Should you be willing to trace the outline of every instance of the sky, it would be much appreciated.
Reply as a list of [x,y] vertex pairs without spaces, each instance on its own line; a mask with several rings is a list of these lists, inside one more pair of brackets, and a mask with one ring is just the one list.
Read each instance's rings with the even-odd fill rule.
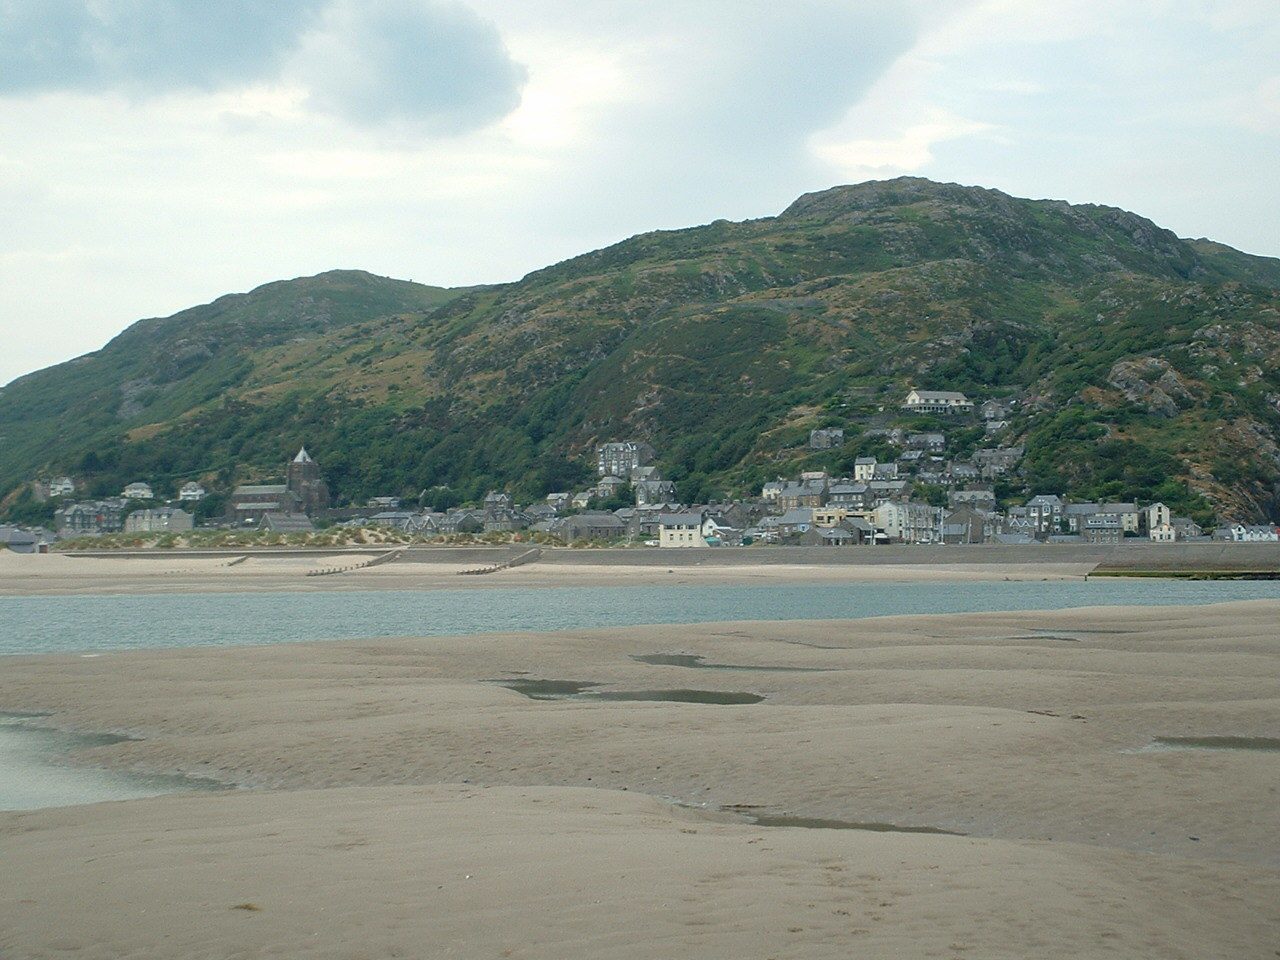
[[591,0],[0,0],[0,382],[98,348],[127,325],[272,281],[344,267],[445,286],[501,281],[647,230],[774,215],[800,194],[838,184],[909,175],[998,188],[1015,195],[1111,204],[1138,212],[1184,236],[1207,236],[1253,253],[1280,257],[1280,18],[1269,0]]

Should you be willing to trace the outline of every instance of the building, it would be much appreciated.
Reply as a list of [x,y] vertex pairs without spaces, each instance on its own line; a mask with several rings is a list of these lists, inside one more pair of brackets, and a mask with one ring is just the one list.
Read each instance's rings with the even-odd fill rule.
[[1050,494],[1033,496],[1025,506],[1025,516],[1031,522],[1032,528],[1037,536],[1060,532],[1060,526],[1064,516],[1065,505],[1059,496]]
[[1012,413],[1014,401],[1001,399],[988,399],[981,404],[980,411],[982,418],[986,421],[1002,421],[1007,423]]
[[629,480],[634,469],[651,465],[655,457],[655,450],[646,443],[633,441],[603,443],[597,447],[597,469],[599,477],[613,476]]
[[322,477],[319,464],[311,458],[303,446],[288,466],[286,485],[298,501],[301,511],[309,515],[327,508],[330,500],[328,488]]
[[946,391],[926,391],[911,389],[907,395],[901,406],[906,411],[914,413],[940,413],[951,414],[972,412],[975,406],[963,393]]
[[1143,519],[1145,527],[1150,531],[1154,531],[1161,527],[1173,525],[1170,509],[1162,503],[1158,502],[1147,506],[1143,512]]
[[151,486],[145,482],[137,481],[127,485],[121,495],[125,500],[151,500],[155,498]]
[[941,510],[924,504],[888,501],[877,506],[873,514],[875,527],[883,532],[891,541],[902,543],[936,543],[941,537]]
[[673,481],[657,479],[647,479],[634,482],[635,501],[638,506],[673,503],[677,502],[676,486]]
[[995,532],[995,526],[990,513],[970,505],[961,506],[944,516],[941,529],[942,541],[947,544],[984,544]]
[[1175,543],[1178,539],[1178,533],[1176,528],[1170,523],[1166,522],[1149,528],[1149,536],[1151,541],[1159,543]]
[[926,432],[922,433],[915,433],[907,435],[906,445],[909,450],[922,450],[927,452],[940,453],[944,452],[946,448],[946,441],[944,433],[934,432]]
[[69,477],[65,476],[61,476],[50,481],[48,485],[48,496],[52,498],[71,496],[75,494],[76,489],[75,482]]
[[1123,528],[1122,521],[1118,515],[1107,513],[1097,513],[1084,518],[1081,531],[1081,536],[1084,542],[1092,544],[1119,544],[1123,537]]
[[312,532],[315,528],[309,516],[303,513],[270,512],[262,515],[260,529],[267,530],[276,533],[301,533]]
[[683,513],[662,515],[659,522],[659,546],[665,548],[683,548],[706,547],[706,541],[702,534],[702,526],[705,518],[702,512],[687,512]]
[[626,523],[611,512],[588,512],[559,519],[553,522],[550,532],[567,542],[586,540],[612,540],[626,536]]
[[1230,525],[1227,529],[1230,541],[1247,543],[1258,542],[1275,542],[1280,540],[1280,534],[1273,525],[1245,525],[1237,523]]
[[809,448],[816,450],[825,450],[842,447],[845,441],[843,428],[821,428],[811,430],[809,437]]
[[595,490],[596,494],[600,499],[605,500],[611,499],[617,496],[623,488],[627,487],[627,482],[619,477],[612,475],[608,475],[601,478],[597,484]]
[[779,478],[778,480],[767,482],[762,486],[761,497],[764,501],[772,503],[779,500],[783,490],[787,487],[787,482]]
[[123,516],[127,501],[113,498],[105,500],[75,503],[67,505],[55,512],[55,526],[60,537],[68,537],[92,535],[119,532],[123,529]]
[[1140,526],[1141,512],[1135,503],[1105,503],[1100,506],[1100,513],[1120,518],[1122,532],[1126,534],[1138,534]]
[[873,479],[878,465],[875,457],[859,457],[855,459],[854,467],[853,480],[857,482],[865,482]]
[[1005,475],[1016,469],[1024,454],[1024,448],[1020,446],[981,449],[974,452],[972,459],[973,463],[978,467],[984,479],[994,479]]
[[124,520],[124,532],[183,532],[192,530],[194,526],[193,515],[179,508],[161,507],[157,508],[132,511]]
[[205,488],[197,482],[192,481],[183,484],[179,491],[178,498],[180,502],[201,502],[207,495]]

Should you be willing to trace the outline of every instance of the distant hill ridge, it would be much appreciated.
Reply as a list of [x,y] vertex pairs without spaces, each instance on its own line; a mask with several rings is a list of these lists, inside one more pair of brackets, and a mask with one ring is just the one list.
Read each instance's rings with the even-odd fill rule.
[[[687,500],[749,491],[776,475],[819,464],[837,470],[881,441],[860,434],[894,409],[908,385],[1023,398],[1018,417],[998,443],[1025,443],[1027,488],[1107,499],[1150,496],[1195,514],[1261,519],[1280,504],[1280,263],[1205,240],[1185,240],[1139,216],[1113,207],[1024,200],[993,190],[902,177],[804,194],[776,217],[644,234],[532,273],[519,282],[449,291],[347,270],[274,283],[165,318],[139,321],[96,353],[18,379],[0,393],[0,494],[38,475],[70,473],[103,492],[140,478],[166,489],[190,478],[223,489],[237,480],[266,478],[304,440],[342,500],[444,487],[464,500],[499,486],[528,498],[585,481],[591,444],[616,437],[648,440]],[[816,454],[804,448],[809,428],[845,426],[846,447]],[[982,441],[961,436],[961,453]]]

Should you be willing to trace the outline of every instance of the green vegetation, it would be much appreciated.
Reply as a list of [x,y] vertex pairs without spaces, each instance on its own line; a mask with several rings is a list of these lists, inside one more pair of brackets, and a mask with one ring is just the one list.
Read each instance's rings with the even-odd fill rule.
[[[98,497],[145,478],[165,497],[190,478],[221,496],[237,481],[275,479],[300,442],[319,460],[340,503],[388,493],[438,508],[479,499],[489,488],[506,488],[522,500],[587,484],[593,443],[627,437],[649,440],[685,500],[746,493],[780,473],[819,467],[846,472],[857,455],[890,455],[883,441],[861,434],[873,418],[893,420],[906,385],[963,390],[975,398],[1024,397],[1004,443],[1026,443],[1027,484],[1002,484],[1002,497],[1049,491],[1096,499],[1159,499],[1204,523],[1219,514],[1253,520],[1276,510],[1280,465],[1280,264],[1205,242],[1186,242],[1135,215],[1110,208],[1021,200],[992,191],[906,179],[830,190],[801,198],[779,217],[647,234],[533,273],[517,284],[447,291],[347,271],[274,284],[161,320],[141,321],[95,354],[23,378],[0,391],[0,494],[35,476],[70,472]],[[842,425],[849,440],[839,451],[808,451],[809,429]],[[987,442],[978,429],[945,422],[951,443],[962,455]],[[2,507],[10,518],[51,516],[51,509],[13,492]],[[222,508],[216,497],[199,509],[211,517]],[[910,429],[931,429],[929,418],[914,418]]]

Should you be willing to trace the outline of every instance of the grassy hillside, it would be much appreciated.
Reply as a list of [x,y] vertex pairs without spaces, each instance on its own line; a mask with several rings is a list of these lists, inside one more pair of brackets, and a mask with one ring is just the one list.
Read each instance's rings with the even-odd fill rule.
[[[858,431],[884,419],[909,384],[1027,400],[1004,442],[1026,441],[1029,485],[1089,497],[1158,497],[1188,512],[1258,518],[1276,509],[1280,468],[1280,264],[1205,241],[1184,241],[1140,217],[1112,208],[1016,199],[995,191],[905,179],[843,187],[802,197],[778,217],[647,234],[542,270],[512,284],[449,292],[349,272],[287,282],[131,328],[97,354],[18,380],[0,395],[0,490],[55,469],[89,477],[104,491],[141,476],[165,486],[196,475],[217,486],[279,472],[283,457],[304,440],[342,499],[449,486],[440,498],[470,499],[497,485],[529,497],[582,482],[594,441],[633,436],[650,440],[687,499],[745,491],[781,472],[819,463],[838,469],[875,444]],[[811,426],[845,425],[850,441],[843,450],[811,456],[802,446]]]

